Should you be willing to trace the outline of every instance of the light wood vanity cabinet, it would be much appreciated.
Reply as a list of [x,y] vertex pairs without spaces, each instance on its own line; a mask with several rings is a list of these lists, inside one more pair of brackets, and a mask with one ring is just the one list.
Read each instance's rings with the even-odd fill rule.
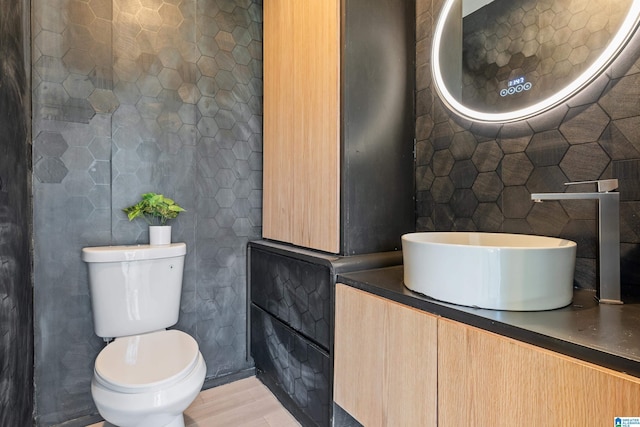
[[594,427],[613,425],[614,416],[640,417],[640,379],[457,322],[439,317],[339,284],[336,291],[336,329],[335,336],[334,401],[366,426],[511,426],[515,425],[546,426],[564,425]]
[[415,228],[413,157],[415,126],[413,102],[415,82],[415,0],[270,0],[263,3],[263,71],[263,237],[304,247],[344,255],[391,251],[400,247],[400,235]]
[[612,426],[614,418],[620,416],[635,417],[640,416],[640,379],[463,324],[440,318],[438,322],[438,417],[440,426],[509,426],[518,425],[545,426],[568,425],[586,427]]
[[437,383],[437,318],[426,313],[338,283],[336,290],[334,353],[334,401],[365,426],[416,426],[427,427],[436,425]]

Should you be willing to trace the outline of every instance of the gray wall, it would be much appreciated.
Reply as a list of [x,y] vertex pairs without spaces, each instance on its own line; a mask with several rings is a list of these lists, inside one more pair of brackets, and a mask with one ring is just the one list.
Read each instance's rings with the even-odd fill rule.
[[121,209],[135,202],[143,192],[154,191],[170,196],[187,209],[173,224],[173,241],[185,241],[188,247],[180,319],[177,327],[196,337],[207,364],[209,380],[243,372],[253,367],[246,357],[245,253],[247,240],[261,236],[262,12],[261,0],[112,0],[36,0],[32,2],[34,234],[35,368],[37,425],[53,425],[72,419],[79,425],[96,413],[89,391],[94,359],[104,344],[93,332],[86,268],[79,258],[82,246],[143,243],[148,239],[145,222],[128,222]]
[[504,126],[486,126],[479,123],[457,120],[443,106],[432,85],[430,67],[432,31],[443,1],[418,0],[417,9],[417,165],[416,173],[418,230],[500,231],[565,237],[578,242],[578,257],[575,277],[577,285],[586,288],[595,288],[597,244],[596,203],[591,201],[531,203],[530,192],[564,192],[563,182],[617,177],[620,181],[621,205],[621,270],[623,291],[636,294],[640,289],[639,264],[640,238],[640,136],[637,131],[640,120],[640,64],[638,60],[640,40],[638,33],[616,63],[607,69],[605,74],[568,102],[538,117]]
[[27,426],[31,424],[33,407],[33,311],[31,277],[30,234],[30,220],[31,216],[30,197],[29,118],[28,114],[29,104],[29,62],[27,45],[29,40],[28,7],[23,1],[0,0],[0,426]]

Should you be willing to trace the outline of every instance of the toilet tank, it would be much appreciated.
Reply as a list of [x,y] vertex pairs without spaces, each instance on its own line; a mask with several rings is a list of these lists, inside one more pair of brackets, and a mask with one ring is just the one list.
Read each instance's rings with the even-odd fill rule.
[[88,247],[82,249],[82,260],[88,264],[89,284],[95,332],[100,337],[119,337],[139,334],[164,329],[177,323],[179,315],[186,243],[174,243],[169,245],[153,246],[147,245]]

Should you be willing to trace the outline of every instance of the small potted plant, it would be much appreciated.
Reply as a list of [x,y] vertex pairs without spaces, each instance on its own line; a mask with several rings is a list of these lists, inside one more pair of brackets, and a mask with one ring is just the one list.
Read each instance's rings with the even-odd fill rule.
[[175,201],[161,194],[151,193],[142,194],[140,201],[136,204],[123,209],[130,221],[140,217],[144,218],[149,225],[149,231],[150,245],[162,245],[171,243],[171,226],[166,224],[168,220],[176,218],[180,212],[186,211],[175,202]]

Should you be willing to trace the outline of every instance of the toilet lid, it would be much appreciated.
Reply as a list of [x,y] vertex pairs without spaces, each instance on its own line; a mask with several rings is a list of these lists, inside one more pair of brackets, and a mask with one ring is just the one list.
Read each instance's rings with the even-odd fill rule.
[[170,384],[183,378],[194,368],[198,361],[199,353],[198,344],[192,337],[185,333],[177,330],[166,330],[140,335],[118,338],[104,348],[97,357],[94,370],[97,380],[112,389],[123,392],[135,393]]

